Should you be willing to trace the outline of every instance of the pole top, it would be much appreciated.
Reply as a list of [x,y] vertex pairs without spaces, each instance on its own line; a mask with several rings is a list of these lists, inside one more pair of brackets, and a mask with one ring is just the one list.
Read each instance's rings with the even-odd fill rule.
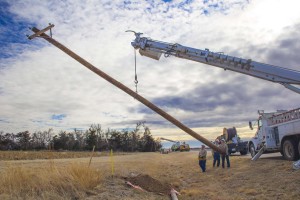
[[[41,35],[42,34],[47,31],[50,30],[51,33],[51,28],[55,27],[54,26],[54,24],[49,23],[49,26],[37,32],[30,36],[28,36],[29,41],[30,40],[36,37],[40,37]],[[31,30],[33,29],[32,27]]]

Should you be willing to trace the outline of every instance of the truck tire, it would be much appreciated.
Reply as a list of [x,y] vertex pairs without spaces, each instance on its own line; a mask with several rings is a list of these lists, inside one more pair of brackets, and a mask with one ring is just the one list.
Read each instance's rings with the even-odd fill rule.
[[283,143],[282,150],[283,151],[283,155],[286,160],[293,161],[297,160],[299,156],[298,148],[296,142],[294,140],[290,139],[286,139]]
[[245,150],[241,150],[240,153],[242,155],[246,155],[248,153],[247,149],[243,149]]
[[255,148],[253,143],[251,143],[249,147],[249,149],[252,159],[256,154]]
[[298,153],[300,159],[300,140],[299,138],[298,145]]

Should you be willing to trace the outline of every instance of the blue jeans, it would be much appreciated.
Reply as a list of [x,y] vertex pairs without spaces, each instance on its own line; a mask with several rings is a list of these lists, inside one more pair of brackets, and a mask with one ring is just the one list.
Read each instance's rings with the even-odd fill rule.
[[201,169],[202,169],[202,172],[205,172],[206,168],[206,160],[199,160],[199,164]]
[[230,164],[229,155],[222,155],[222,166],[224,169],[224,164],[226,158],[226,160],[228,169],[229,167],[230,169]]
[[213,162],[213,166],[214,168],[216,163],[217,163],[217,167],[221,166],[220,165],[220,153],[218,152],[214,152],[214,156],[213,154],[214,158]]

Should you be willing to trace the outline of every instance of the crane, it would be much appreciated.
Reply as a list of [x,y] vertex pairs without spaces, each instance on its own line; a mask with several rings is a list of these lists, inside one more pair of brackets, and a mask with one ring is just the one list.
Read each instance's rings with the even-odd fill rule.
[[161,137],[160,139],[162,140],[166,140],[167,141],[172,142],[174,143],[171,148],[173,152],[174,151],[182,151],[180,152],[185,151],[190,151],[190,147],[188,143],[187,145],[185,142],[180,143],[179,141],[176,141]]
[[169,141],[170,142],[177,143],[178,141],[171,140],[166,138],[161,137],[160,139],[163,140]]
[[189,47],[185,46],[175,43],[168,43],[160,41],[153,40],[147,37],[140,37],[144,33],[139,33],[132,31],[127,31],[135,33],[135,39],[130,43],[134,48],[139,50],[139,53],[144,56],[154,59],[159,60],[162,54],[166,57],[173,56],[202,63],[216,67],[222,68],[225,70],[229,70],[244,74],[273,82],[278,83],[291,90],[295,92],[300,94],[300,88],[294,85],[300,86],[300,71],[290,69],[286,68],[262,63],[254,61],[250,59],[245,59],[227,55],[223,53],[217,52],[213,52],[208,49],[202,50]]

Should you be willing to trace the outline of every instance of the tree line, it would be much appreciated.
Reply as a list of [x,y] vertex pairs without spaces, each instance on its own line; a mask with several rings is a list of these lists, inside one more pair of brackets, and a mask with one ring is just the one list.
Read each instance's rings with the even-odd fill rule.
[[100,151],[112,149],[115,151],[120,151],[133,152],[137,151],[144,152],[153,152],[159,150],[162,146],[159,139],[154,139],[149,129],[143,121],[136,124],[135,129],[131,131],[125,130],[121,131],[110,129],[103,130],[100,124],[92,124],[89,129],[84,131],[75,129],[71,132],[61,131],[56,135],[51,128],[46,131],[39,131],[31,133],[29,131],[25,131],[14,134],[15,133],[5,133],[0,130],[0,150],[60,150],[79,151],[92,150],[95,145],[95,150]]

